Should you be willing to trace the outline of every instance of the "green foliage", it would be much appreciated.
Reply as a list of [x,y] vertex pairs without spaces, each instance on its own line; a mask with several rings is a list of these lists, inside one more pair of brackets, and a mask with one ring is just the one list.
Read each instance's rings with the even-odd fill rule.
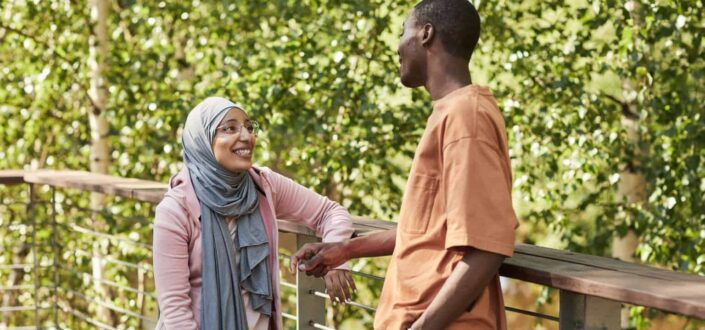
[[[640,238],[638,254],[642,261],[705,275],[705,96],[703,92],[705,24],[703,1],[540,1],[476,0],[484,25],[480,44],[471,63],[474,82],[492,87],[506,118],[514,176],[515,204],[529,243],[556,245],[576,251],[606,255],[614,234],[634,229]],[[179,132],[188,111],[207,95],[223,95],[243,104],[264,129],[256,156],[259,162],[341,202],[355,214],[394,220],[413,152],[431,106],[423,90],[403,90],[397,77],[396,44],[402,21],[413,5],[387,0],[342,1],[290,1],[160,2],[125,0],[111,3],[108,69],[111,170],[112,174],[165,181],[181,167]],[[2,1],[0,11],[0,125],[0,168],[88,168],[89,134],[88,62],[89,14],[85,1]],[[630,173],[645,178],[644,202],[620,199],[618,187]],[[137,231],[148,238],[148,227],[133,229],[118,221],[114,230],[121,232]],[[627,134],[625,118],[636,123],[637,142]],[[344,314],[335,318],[336,325],[349,317],[368,320],[369,315]],[[370,299],[374,300],[379,288],[371,284]],[[129,213],[132,205],[115,210]],[[370,270],[384,272],[372,264]]]
[[[642,260],[671,266],[677,269],[704,274],[705,214],[705,164],[703,160],[705,141],[702,77],[705,71],[703,2],[655,2],[573,1],[568,5],[556,1],[518,2],[489,0],[478,2],[485,26],[480,48],[473,65],[484,81],[490,84],[504,106],[511,143],[515,180],[515,201],[523,213],[523,218],[533,223],[544,223],[557,232],[570,249],[604,255],[614,232],[625,233],[628,228],[636,230],[641,239],[638,253]],[[624,173],[640,174],[646,178],[645,203],[622,200],[616,197],[617,184]],[[634,142],[626,135],[625,118],[636,121],[638,141]]]
[[[258,162],[294,178],[301,183],[342,202],[355,214],[392,219],[400,206],[401,189],[414,147],[430,107],[422,99],[405,100],[398,95],[410,95],[398,82],[394,43],[404,9],[395,3],[365,1],[346,4],[324,1],[250,3],[150,2],[113,2],[108,25],[110,36],[108,67],[109,100],[106,114],[110,122],[111,172],[117,175],[165,181],[181,167],[179,132],[189,110],[208,95],[223,95],[243,104],[254,119],[261,123],[265,132],[259,139]],[[0,95],[0,126],[9,128],[2,138],[1,168],[59,168],[84,169],[88,167],[89,136],[87,115],[92,101],[87,97],[88,66],[85,62],[90,28],[86,3],[47,2],[10,4],[3,10],[13,13],[13,20],[0,24],[3,41],[0,57],[9,66],[0,73],[0,81],[8,86]],[[105,253],[117,253],[121,248],[112,242],[104,246]],[[119,221],[111,230],[124,233],[132,229]],[[76,257],[77,266],[89,266],[90,258]],[[118,203],[119,210],[129,212],[129,207]],[[71,245],[86,244],[79,239]],[[334,322],[347,317],[341,313]],[[141,237],[147,243],[149,234]]]
[[703,16],[703,2],[695,3],[679,3],[657,6],[643,6],[639,14],[644,20],[634,32],[640,34],[639,42],[633,45],[633,60],[629,68],[633,78],[639,87],[636,101],[640,109],[639,114],[645,123],[642,133],[648,151],[642,163],[650,186],[647,206],[635,225],[642,234],[644,243],[640,252],[642,260],[655,263],[671,265],[678,270],[705,273],[705,182],[705,115],[703,81],[705,73],[705,20]]
[[[604,95],[600,89],[611,87],[601,77],[615,77],[612,65],[615,61],[607,56],[615,46],[602,34],[596,35],[592,33],[596,28],[615,20],[613,13],[598,15],[585,3],[574,2],[569,6],[556,2],[537,2],[482,1],[479,6],[484,13],[485,26],[480,45],[473,62],[474,72],[490,85],[500,101],[507,120],[515,180],[515,202],[524,220],[533,223],[546,224],[553,231],[558,233],[570,249],[602,254],[609,241],[610,227],[613,223],[615,180],[611,176],[619,172],[621,151],[624,145],[619,122],[620,115],[619,106]],[[542,239],[530,237],[532,241]]]

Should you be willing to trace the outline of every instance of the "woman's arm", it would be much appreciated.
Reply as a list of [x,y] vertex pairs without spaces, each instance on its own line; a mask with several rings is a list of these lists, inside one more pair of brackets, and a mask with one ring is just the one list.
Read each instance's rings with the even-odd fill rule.
[[[272,197],[277,218],[289,220],[305,224],[322,236],[323,242],[340,242],[350,238],[353,232],[352,224],[350,215],[345,208],[327,198],[308,189],[279,174],[268,171],[268,180],[272,188]],[[345,303],[350,300],[351,296],[350,290],[355,290],[354,280],[345,262],[326,274],[325,279],[327,292],[333,302]]]
[[194,318],[191,308],[189,258],[188,244],[189,240],[188,217],[186,212],[177,201],[170,197],[167,197],[157,206],[154,225],[153,250],[153,258],[155,282],[160,311],[160,317],[167,329],[198,329],[198,323]]
[[340,242],[350,238],[353,232],[351,217],[347,210],[337,203],[298,184],[290,179],[267,169],[268,178],[273,190],[273,200],[277,218],[305,224],[322,236],[323,242]]

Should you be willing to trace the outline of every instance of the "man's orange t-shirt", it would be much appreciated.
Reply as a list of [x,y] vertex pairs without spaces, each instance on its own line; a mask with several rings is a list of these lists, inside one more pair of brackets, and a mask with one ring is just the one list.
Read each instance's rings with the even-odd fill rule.
[[[454,91],[433,103],[433,110],[416,151],[401,207],[394,252],[387,273],[375,320],[375,329],[399,329],[417,319],[429,306],[463,255],[457,248],[469,247],[511,257],[514,249],[515,229],[518,225],[512,204],[511,195],[512,180],[504,121],[493,96],[487,88],[471,85]],[[502,295],[498,275],[495,275],[474,304],[451,325],[448,329],[506,329],[506,324]]]

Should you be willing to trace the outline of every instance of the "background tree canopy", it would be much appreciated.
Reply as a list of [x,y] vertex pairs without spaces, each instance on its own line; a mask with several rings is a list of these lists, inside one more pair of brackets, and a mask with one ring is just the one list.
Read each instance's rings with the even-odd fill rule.
[[[483,21],[483,33],[470,66],[474,82],[492,87],[507,121],[514,178],[515,206],[521,221],[520,238],[527,242],[608,256],[613,238],[632,232],[639,239],[636,254],[641,261],[705,275],[705,93],[702,80],[705,73],[705,1],[543,1],[475,0]],[[390,0],[332,1],[152,1],[120,0],[109,4],[107,71],[108,103],[104,113],[109,123],[111,174],[164,181],[181,167],[180,130],[189,110],[208,95],[222,95],[242,103],[264,129],[255,158],[259,162],[343,203],[353,214],[395,220],[413,152],[430,110],[430,100],[423,90],[404,90],[398,79],[396,48],[402,22],[414,5]],[[5,1],[0,3],[0,149],[0,168],[45,168],[88,169],[91,136],[88,113],[93,109],[89,92],[89,41],[92,25],[86,1],[52,0],[48,1]]]

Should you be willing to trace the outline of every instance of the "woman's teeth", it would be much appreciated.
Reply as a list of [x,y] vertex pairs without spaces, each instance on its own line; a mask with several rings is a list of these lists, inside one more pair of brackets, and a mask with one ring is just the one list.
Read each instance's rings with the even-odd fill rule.
[[251,153],[251,149],[238,149],[234,151],[235,154],[239,156],[249,156]]

